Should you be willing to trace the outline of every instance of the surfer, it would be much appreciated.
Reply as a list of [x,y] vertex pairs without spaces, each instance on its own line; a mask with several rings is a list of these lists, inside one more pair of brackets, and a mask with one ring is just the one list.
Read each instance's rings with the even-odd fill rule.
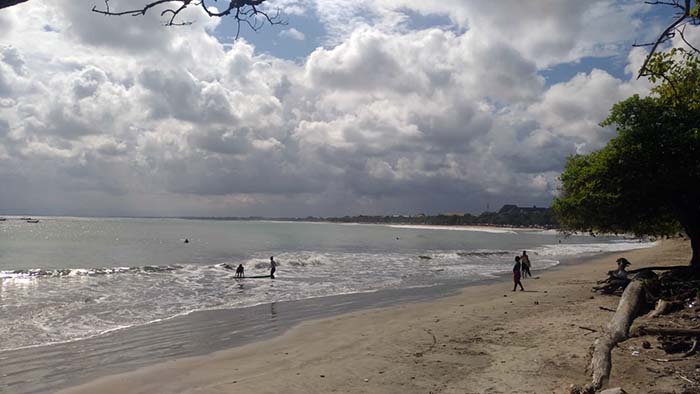
[[184,243],[189,243],[189,239],[186,238],[184,241]]
[[273,279],[275,278],[274,274],[276,270],[276,266],[277,264],[274,260],[274,256],[271,256],[270,259],[270,266],[271,270],[270,274],[270,278]]
[[521,291],[525,291],[524,290],[523,286],[520,280],[521,276],[521,270],[522,268],[520,260],[521,260],[520,256],[516,256],[515,259],[515,264],[513,268],[513,276],[514,286],[513,291],[516,291],[517,286],[519,285]]
[[239,265],[236,270],[234,277],[239,278],[243,278],[244,276],[244,268],[242,264],[239,264]]

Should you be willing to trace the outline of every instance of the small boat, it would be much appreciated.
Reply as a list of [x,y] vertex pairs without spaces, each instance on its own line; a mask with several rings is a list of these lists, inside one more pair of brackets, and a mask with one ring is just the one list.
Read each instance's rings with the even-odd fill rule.
[[37,219],[30,219],[25,221],[28,223],[39,223],[39,220]]
[[32,220],[32,218],[30,217],[21,217],[20,220],[26,220],[24,221],[28,220]]
[[0,217],[0,222],[8,220],[6,218],[2,217]]

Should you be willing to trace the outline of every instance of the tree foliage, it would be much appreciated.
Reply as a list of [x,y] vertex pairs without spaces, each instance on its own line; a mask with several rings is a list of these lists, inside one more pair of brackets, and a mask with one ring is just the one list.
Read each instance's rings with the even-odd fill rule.
[[633,96],[613,106],[609,116],[601,125],[617,127],[618,135],[601,150],[585,155],[578,155],[570,158],[561,177],[561,195],[555,200],[553,207],[563,227],[570,230],[597,232],[632,232],[638,235],[672,235],[684,229],[691,239],[694,252],[693,265],[700,268],[700,86],[700,71],[698,55],[691,51],[678,49],[665,53],[658,53],[653,56],[648,66],[654,73],[652,79],[656,84],[648,97]]

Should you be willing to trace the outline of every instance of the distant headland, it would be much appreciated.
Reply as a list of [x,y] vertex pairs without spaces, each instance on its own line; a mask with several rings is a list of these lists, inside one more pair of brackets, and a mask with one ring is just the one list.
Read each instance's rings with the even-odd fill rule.
[[388,224],[429,225],[471,225],[517,227],[531,227],[553,229],[559,227],[554,212],[549,207],[521,207],[511,204],[503,205],[496,213],[487,211],[477,215],[466,213],[443,213],[435,215],[418,214],[414,215],[365,215],[334,217],[321,217],[309,216],[301,218],[297,217],[291,217],[269,218],[256,216],[244,217],[187,217],[183,219],[225,220],[262,220],[285,221],[320,222],[343,223]]

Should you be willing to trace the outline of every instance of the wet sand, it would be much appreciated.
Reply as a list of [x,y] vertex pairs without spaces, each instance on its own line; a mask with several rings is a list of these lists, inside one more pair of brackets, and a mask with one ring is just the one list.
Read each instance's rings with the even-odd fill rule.
[[[535,274],[539,279],[524,279],[525,292],[512,292],[512,283],[508,281],[467,287],[457,295],[430,301],[360,311],[302,323],[274,338],[201,356],[184,358],[155,364],[130,372],[108,376],[62,391],[66,394],[91,393],[461,393],[521,393],[568,392],[571,383],[587,383],[587,351],[596,334],[582,328],[602,329],[612,315],[598,307],[615,308],[619,297],[597,295],[591,292],[590,287],[614,266],[615,259],[624,256],[633,263],[632,268],[654,264],[685,264],[691,254],[687,242],[665,241],[654,248],[606,255],[586,262]],[[655,375],[644,368],[649,362],[645,355],[635,356],[623,345],[613,353],[612,384],[621,386],[630,393],[671,392],[680,386],[679,380]]]

